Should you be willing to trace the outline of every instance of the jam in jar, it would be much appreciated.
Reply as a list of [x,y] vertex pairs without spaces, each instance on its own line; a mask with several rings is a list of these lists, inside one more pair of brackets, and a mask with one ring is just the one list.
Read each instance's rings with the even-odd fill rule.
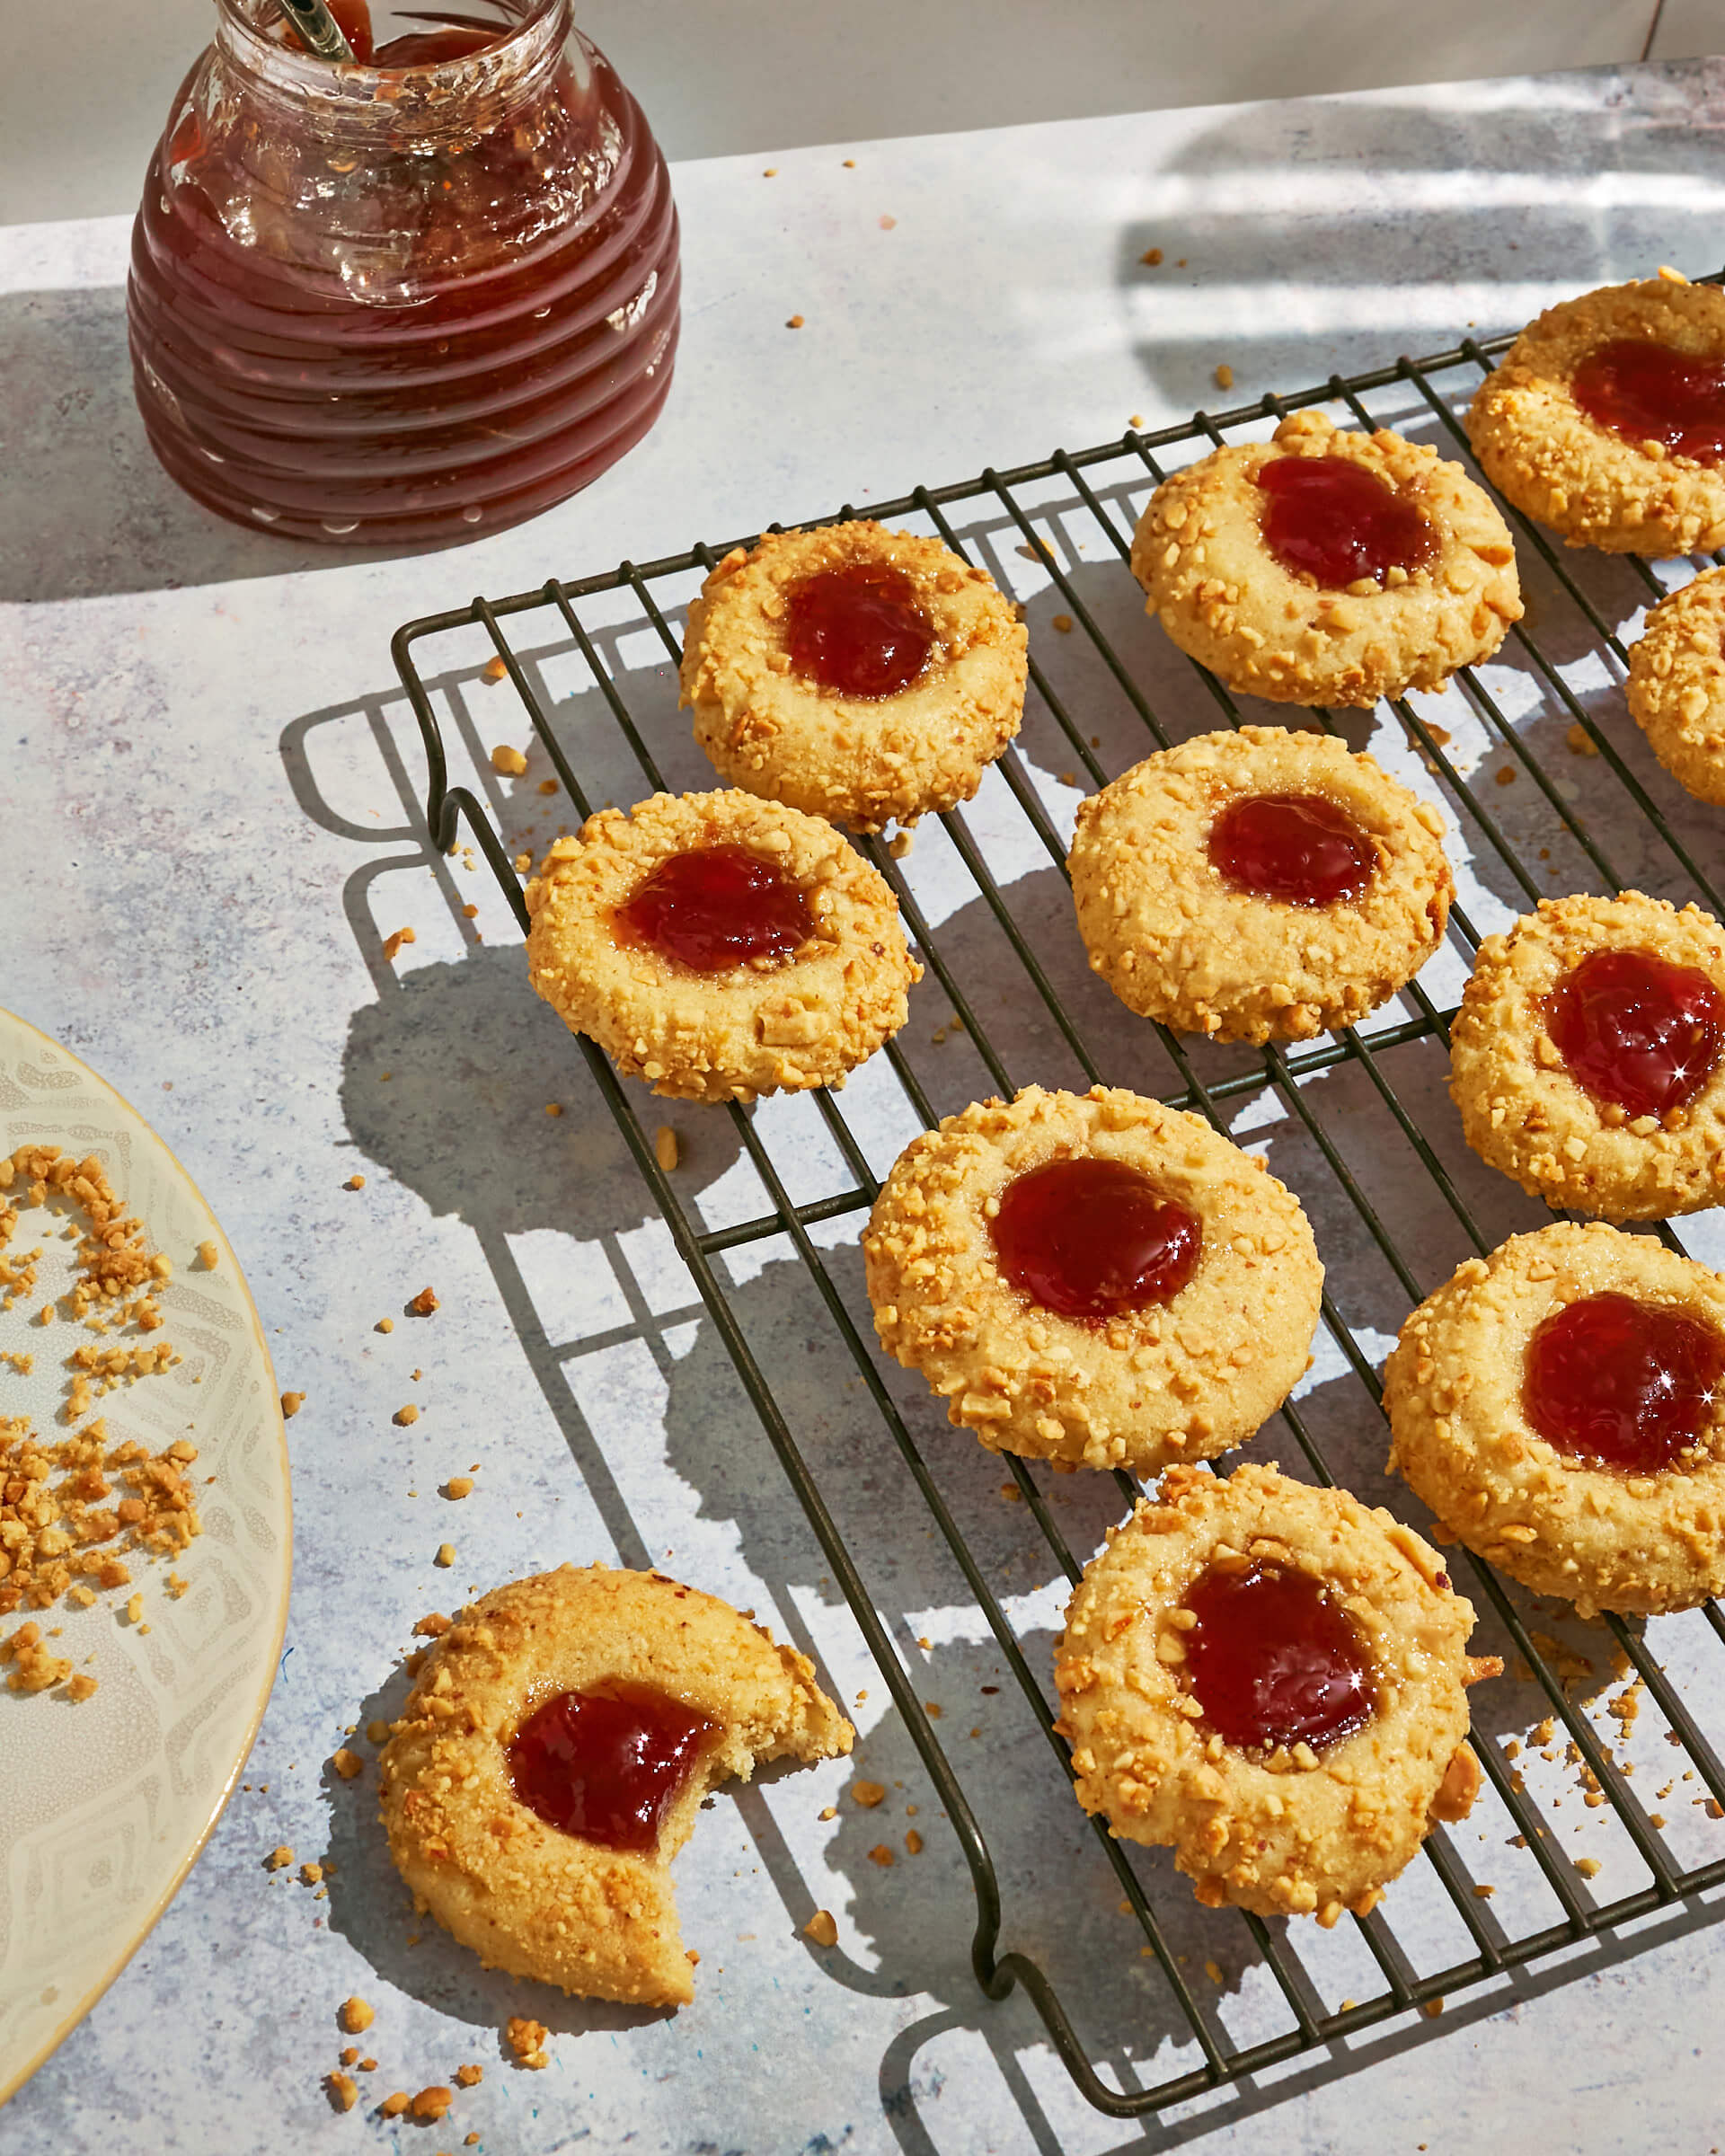
[[398,544],[478,535],[540,511],[595,479],[650,429],[668,390],[678,326],[678,226],[665,164],[636,102],[571,22],[569,0],[489,0],[494,13],[375,39],[362,0],[337,0],[356,65],[337,66],[288,41],[273,0],[218,0],[217,36],[181,87],[147,175],[133,239],[128,307],[136,391],[151,446],[172,477],[203,503],[231,518],[309,540]]

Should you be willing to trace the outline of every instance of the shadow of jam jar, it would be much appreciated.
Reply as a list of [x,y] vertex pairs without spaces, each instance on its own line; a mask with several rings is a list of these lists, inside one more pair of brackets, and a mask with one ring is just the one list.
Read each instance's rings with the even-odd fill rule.
[[[133,239],[128,305],[136,393],[151,446],[172,477],[214,511],[298,538],[353,543],[421,542],[475,535],[530,517],[588,483],[645,436],[669,389],[678,329],[678,226],[666,166],[639,107],[602,56],[571,26],[569,0],[491,0],[509,20],[384,40],[371,66],[335,66],[288,43],[273,0],[218,0],[217,36],[181,87],[148,173]],[[363,4],[339,0],[335,10],[357,55],[375,52]]]

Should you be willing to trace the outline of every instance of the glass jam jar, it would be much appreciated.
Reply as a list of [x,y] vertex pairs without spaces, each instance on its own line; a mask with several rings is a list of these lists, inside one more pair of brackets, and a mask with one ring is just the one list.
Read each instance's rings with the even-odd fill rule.
[[[149,172],[134,231],[128,301],[136,393],[151,445],[172,477],[223,516],[300,538],[360,544],[475,536],[538,512],[594,480],[646,433],[664,404],[678,331],[678,226],[666,166],[639,107],[602,56],[571,26],[569,0],[497,0],[511,19],[386,41],[376,65],[335,66],[288,43],[273,0],[219,0],[217,37],[181,87]],[[373,53],[365,7],[337,0],[355,54]]]

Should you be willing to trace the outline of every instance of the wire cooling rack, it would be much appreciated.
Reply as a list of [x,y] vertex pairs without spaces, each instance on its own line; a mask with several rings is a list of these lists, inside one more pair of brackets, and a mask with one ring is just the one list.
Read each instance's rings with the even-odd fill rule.
[[[1725,1771],[1703,1725],[1725,1723],[1725,1620],[1717,1605],[1648,1628],[1541,1605],[1469,1558],[1461,1581],[1482,1613],[1475,1649],[1500,1648],[1512,1674],[1475,1696],[1475,1741],[1488,1781],[1473,1826],[1438,1833],[1377,1912],[1354,1922],[1349,1960],[1315,1931],[1225,1912],[1203,1922],[1246,1927],[1261,1993],[1245,2021],[1214,1988],[1219,1965],[1191,1945],[1190,1889],[1161,1860],[1093,1829],[1136,1946],[1083,1944],[1163,1990],[1154,2057],[1080,2027],[1053,1975],[1049,1910],[1034,1912],[1038,1951],[1002,1947],[1023,1910],[1005,1907],[973,1770],[956,1771],[736,1304],[734,1254],[789,1242],[907,1475],[966,1582],[1046,1753],[1047,1806],[1072,1806],[1045,1666],[1033,1666],[942,1471],[951,1445],[914,1382],[881,1365],[854,1282],[838,1266],[903,1139],[975,1093],[1027,1083],[1123,1082],[1200,1113],[1234,1137],[1272,1129],[1273,1166],[1300,1190],[1330,1268],[1314,1380],[1282,1409],[1272,1450],[1311,1480],[1363,1486],[1384,1464],[1378,1367],[1402,1316],[1464,1258],[1547,1216],[1466,1153],[1443,1090],[1448,1022],[1478,941],[1549,893],[1636,886],[1717,912],[1715,826],[1662,774],[1623,714],[1620,689],[1632,617],[1688,567],[1563,555],[1513,511],[1528,612],[1493,663],[1370,715],[1243,707],[1146,624],[1127,564],[1135,517],[1164,472],[1228,439],[1261,438],[1288,410],[1325,405],[1341,423],[1394,425],[1465,458],[1458,411],[1507,341],[1475,343],[1164,429],[869,506],[869,516],[912,522],[988,567],[1032,624],[1026,728],[970,806],[864,852],[891,884],[927,972],[908,1028],[839,1097],[817,1094],[822,1172],[768,1103],[727,1112],[760,1193],[756,1210],[716,1224],[659,1163],[650,1103],[587,1040],[579,1044],[795,1492],[957,1834],[975,1888],[974,1973],[991,1998],[1022,1985],[1083,2096],[1117,2118],[1161,2112],[1401,2018],[1403,2023],[1567,1949],[1609,1947],[1644,1918],[1709,1922],[1725,1868]],[[1128,1019],[1088,976],[1058,888],[1076,800],[1154,748],[1248,717],[1329,730],[1364,745],[1446,808],[1459,888],[1446,949],[1401,997],[1362,1025],[1300,1047],[1217,1048]],[[680,611],[724,549],[699,545],[683,554],[424,618],[399,630],[393,649],[429,757],[428,825],[446,854],[465,822],[524,929],[526,918],[503,791],[486,767],[460,691],[506,671],[575,810],[706,778],[674,704]],[[1066,1580],[1081,1574],[1048,1471],[1004,1463]],[[956,1092],[919,1028],[932,1013],[968,1056]],[[454,719],[475,784],[452,783],[440,710]],[[1658,1230],[1674,1246],[1709,1255],[1706,1223]],[[1420,1509],[1398,1485],[1387,1501],[1418,1520]]]

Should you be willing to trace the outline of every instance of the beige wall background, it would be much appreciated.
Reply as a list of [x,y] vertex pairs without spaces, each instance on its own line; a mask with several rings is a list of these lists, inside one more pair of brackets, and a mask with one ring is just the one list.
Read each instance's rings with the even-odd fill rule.
[[[1097,114],[1543,71],[1640,59],[1684,57],[1725,50],[1725,0],[1447,0],[1430,7],[1387,0],[1075,0],[1059,8],[1031,0],[577,0],[577,16],[643,101],[668,155],[685,158]],[[0,0],[9,56],[0,76],[0,223],[128,212],[174,88],[210,32],[212,0]]]

